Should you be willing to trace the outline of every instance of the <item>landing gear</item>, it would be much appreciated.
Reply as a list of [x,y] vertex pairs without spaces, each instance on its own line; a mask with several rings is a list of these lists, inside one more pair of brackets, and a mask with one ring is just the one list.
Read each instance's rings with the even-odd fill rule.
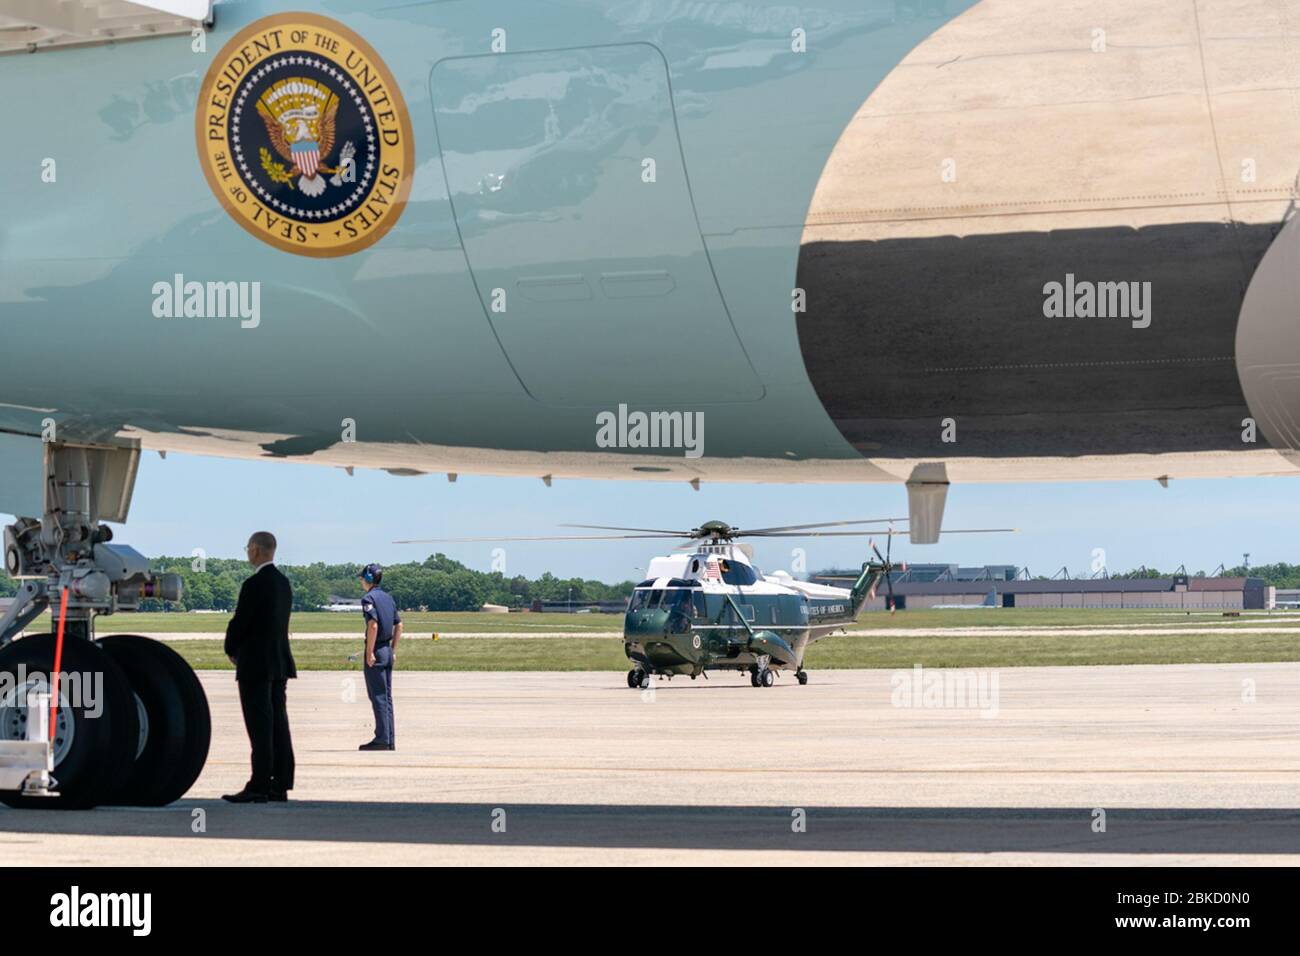
[[630,688],[639,689],[647,689],[650,685],[650,674],[640,667],[634,667],[627,673],[627,683]]
[[123,805],[162,806],[177,800],[189,790],[201,771],[208,755],[211,733],[210,711],[205,693],[196,675],[180,655],[162,643],[138,635],[112,635],[99,642],[103,651],[116,662],[129,681],[141,716],[138,739],[129,777],[118,792],[105,802]]
[[[139,452],[133,447],[52,443],[43,446],[47,506],[42,518],[19,517],[3,529],[5,570],[20,583],[16,597],[0,618],[0,769],[5,770],[0,802],[19,807],[88,808],[103,803],[162,806],[182,796],[198,776],[207,757],[211,730],[208,703],[196,675],[179,655],[165,645],[131,634],[94,641],[95,616],[139,608],[146,599],[179,601],[182,586],[178,575],[152,573],[145,557],[127,546],[111,544],[112,532],[102,521],[125,521]],[[46,709],[37,701],[52,692],[56,637],[52,634],[17,636],[47,608],[64,625],[57,714],[52,741],[46,744]]]
[[[111,657],[91,642],[64,638],[59,694],[61,698],[52,746],[54,789],[47,797],[0,790],[0,800],[9,806],[60,809],[84,809],[108,801],[129,780],[140,736],[137,707],[127,678]],[[17,640],[0,649],[0,682],[10,688],[0,700],[0,741],[21,741],[27,736],[27,692],[49,691],[55,646],[54,635],[40,634]]]
[[766,666],[754,667],[750,672],[751,685],[755,687],[771,687],[774,683],[774,674],[772,670]]
[[809,678],[807,672],[801,669],[796,674],[796,678],[801,686],[807,684]]

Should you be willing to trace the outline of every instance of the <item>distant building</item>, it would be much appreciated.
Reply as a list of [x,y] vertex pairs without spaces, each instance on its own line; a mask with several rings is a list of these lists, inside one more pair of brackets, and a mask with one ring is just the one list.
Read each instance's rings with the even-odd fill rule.
[[330,595],[328,604],[319,606],[320,610],[335,612],[361,612],[361,598],[349,598],[336,595]]
[[[1014,581],[1020,569],[1014,565],[988,565],[977,567],[961,567],[956,564],[934,563],[908,564],[905,572],[896,572],[894,576],[895,587],[901,582],[915,583],[948,581],[953,582],[1001,581]],[[843,586],[846,579],[852,581],[861,572],[853,569],[824,571],[810,575],[811,582]]]
[[590,602],[574,601],[543,601],[537,598],[532,602],[531,611],[541,613],[599,613],[622,614],[626,612],[628,601],[627,597],[614,601]]
[[[1265,609],[1271,606],[1272,590],[1263,579],[1248,577],[1214,578],[1177,577],[1127,579],[1082,579],[1060,580],[941,581],[919,582],[894,579],[896,607],[917,609],[945,605],[982,605],[993,591],[995,605],[1003,607],[1203,610],[1234,610]],[[865,609],[882,610],[887,608],[885,588],[881,587]]]

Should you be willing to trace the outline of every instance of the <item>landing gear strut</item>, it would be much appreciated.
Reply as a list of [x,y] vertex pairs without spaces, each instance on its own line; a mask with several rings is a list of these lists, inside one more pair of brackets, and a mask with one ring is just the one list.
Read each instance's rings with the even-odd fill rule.
[[[87,808],[101,804],[162,805],[180,798],[194,782],[206,761],[211,732],[208,702],[196,675],[178,654],[160,643],[136,635],[115,635],[96,642],[92,628],[96,615],[136,609],[144,599],[180,600],[181,581],[177,575],[153,575],[145,558],[129,547],[110,544],[112,532],[100,519],[125,521],[139,450],[114,446],[75,446],[53,443],[45,447],[45,513],[40,520],[21,517],[3,530],[6,571],[21,582],[18,594],[0,621],[0,689],[10,688],[0,699],[0,763],[9,768],[0,801],[20,807]],[[53,602],[57,607],[67,592],[57,714],[52,740],[45,747],[32,721],[47,719],[31,702],[48,698],[54,681],[55,634],[17,635]]]

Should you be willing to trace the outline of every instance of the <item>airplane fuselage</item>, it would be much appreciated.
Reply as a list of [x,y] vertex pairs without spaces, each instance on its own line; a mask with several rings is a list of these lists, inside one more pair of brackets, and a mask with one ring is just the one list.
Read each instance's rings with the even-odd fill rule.
[[813,10],[763,2],[740,6],[467,0],[399,6],[302,3],[299,8],[338,27],[291,43],[296,21],[275,2],[221,3],[203,45],[184,35],[0,56],[7,144],[0,187],[0,309],[5,319],[0,431],[37,438],[54,421],[63,439],[138,443],[145,448],[430,472],[680,480],[901,481],[920,463],[942,462],[951,481],[1287,474],[1300,433],[1289,217],[1300,159],[1300,118],[1288,105],[1297,87],[1262,1],[1192,10],[1161,3],[909,3],[830,0]]

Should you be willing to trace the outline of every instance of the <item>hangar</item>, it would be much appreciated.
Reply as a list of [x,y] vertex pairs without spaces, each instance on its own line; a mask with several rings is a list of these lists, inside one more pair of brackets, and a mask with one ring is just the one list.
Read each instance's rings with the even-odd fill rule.
[[[1010,580],[986,577],[970,580],[914,581],[901,575],[893,582],[898,609],[959,605],[992,605],[1002,607],[1203,610],[1242,610],[1271,608],[1274,603],[1274,588],[1258,577],[1226,577],[1202,578],[1179,575],[1158,578],[1106,579]],[[881,592],[865,606],[867,610],[887,610],[886,597]],[[826,572],[828,579],[841,572]]]

